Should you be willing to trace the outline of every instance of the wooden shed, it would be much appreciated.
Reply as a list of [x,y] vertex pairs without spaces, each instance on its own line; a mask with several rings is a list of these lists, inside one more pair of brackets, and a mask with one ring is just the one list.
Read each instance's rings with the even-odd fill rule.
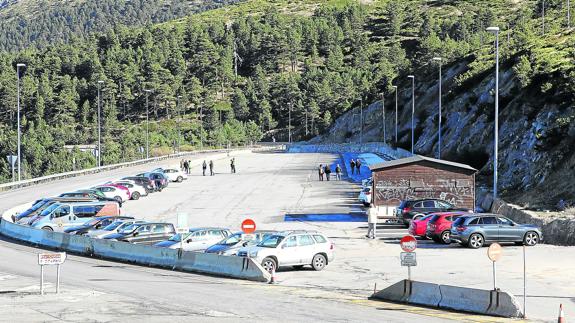
[[398,206],[401,200],[412,199],[435,198],[444,200],[462,208],[474,209],[475,201],[475,174],[477,170],[468,165],[416,155],[411,157],[375,164],[370,166],[373,178],[373,205],[378,206]]

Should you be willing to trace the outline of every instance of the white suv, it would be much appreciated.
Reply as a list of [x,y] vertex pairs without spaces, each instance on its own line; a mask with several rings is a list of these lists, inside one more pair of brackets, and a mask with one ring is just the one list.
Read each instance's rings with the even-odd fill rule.
[[326,265],[334,260],[334,244],[328,240],[326,236],[316,231],[287,231],[272,235],[255,246],[248,247],[240,249],[236,255],[240,256],[254,258],[265,269],[269,272],[283,266],[292,266],[299,269],[305,265],[311,265],[313,269],[318,271],[324,269]]

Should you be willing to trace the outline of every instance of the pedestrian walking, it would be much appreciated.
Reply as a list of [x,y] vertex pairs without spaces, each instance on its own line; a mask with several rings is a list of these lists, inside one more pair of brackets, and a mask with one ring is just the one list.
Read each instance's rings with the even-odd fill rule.
[[319,181],[323,181],[324,175],[324,169],[322,164],[319,165],[318,173],[319,177]]
[[374,205],[371,205],[367,212],[368,214],[368,232],[366,236],[366,237],[371,239],[375,239],[377,234],[376,232],[377,228],[377,224],[378,220],[377,215],[377,211]]
[[189,174],[189,165],[188,161],[184,161],[183,166],[184,164],[184,170],[186,174]]
[[355,169],[356,163],[355,163],[354,159],[351,159],[350,164],[351,169],[351,173],[353,176]]
[[336,178],[339,182],[340,179],[341,181],[342,169],[338,163],[336,166],[335,172],[336,170]]
[[327,165],[326,164],[324,172],[325,170],[326,180],[329,181],[330,181],[330,176],[332,171],[331,170],[330,165]]
[[204,160],[202,165],[203,175],[203,176],[207,176],[206,175],[207,164],[205,160]]
[[215,172],[214,174],[214,164],[212,160],[210,160],[209,164],[210,172],[210,176],[214,176]]
[[359,176],[361,173],[361,166],[362,164],[359,158],[356,161],[356,172]]
[[191,160],[188,160],[188,166],[187,173],[188,175],[191,174],[191,169],[192,165]]
[[230,161],[231,173],[236,173],[235,162],[235,158],[232,158]]

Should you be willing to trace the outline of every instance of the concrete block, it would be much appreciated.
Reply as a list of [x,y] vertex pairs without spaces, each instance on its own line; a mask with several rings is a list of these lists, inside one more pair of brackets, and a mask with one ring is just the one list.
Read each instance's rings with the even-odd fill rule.
[[372,295],[370,298],[383,300],[395,302],[401,302],[403,303],[408,301],[410,293],[410,285],[408,280],[402,280]]
[[485,314],[490,306],[490,290],[485,290],[445,285],[440,285],[441,299],[438,307],[460,311]]
[[442,296],[439,285],[438,284],[423,282],[415,281],[411,281],[411,293],[408,299],[408,303],[413,304],[429,306],[434,307],[438,307],[441,300]]
[[486,314],[495,316],[499,316],[509,318],[519,318],[524,317],[518,300],[512,295],[506,292],[500,291],[491,291],[491,305],[487,310]]

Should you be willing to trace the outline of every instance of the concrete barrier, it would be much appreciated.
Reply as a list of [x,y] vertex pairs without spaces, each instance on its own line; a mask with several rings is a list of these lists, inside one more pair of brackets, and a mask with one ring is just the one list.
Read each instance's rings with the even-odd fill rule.
[[488,309],[490,306],[490,300],[491,296],[489,290],[484,290],[461,287],[444,285],[439,286],[441,295],[441,300],[439,303],[439,307],[460,311],[486,314]]
[[378,299],[395,302],[399,302],[403,303],[408,301],[409,296],[411,292],[410,289],[410,285],[408,280],[402,280],[380,291],[373,294],[370,298],[374,299]]
[[411,286],[410,290],[411,294],[409,295],[408,302],[411,304],[421,305],[434,307],[438,307],[440,302],[442,298],[442,294],[440,290],[440,286],[437,284],[415,281],[411,281]]
[[0,234],[18,240],[37,245],[88,256],[97,256],[107,259],[116,260],[143,265],[154,266],[171,269],[177,269],[188,272],[203,273],[218,276],[228,277],[263,282],[270,281],[270,274],[250,258],[188,252],[182,252],[178,250],[141,245],[132,244],[124,242],[95,239],[84,236],[71,235],[64,233],[41,230],[17,224],[1,219],[0,224]]

